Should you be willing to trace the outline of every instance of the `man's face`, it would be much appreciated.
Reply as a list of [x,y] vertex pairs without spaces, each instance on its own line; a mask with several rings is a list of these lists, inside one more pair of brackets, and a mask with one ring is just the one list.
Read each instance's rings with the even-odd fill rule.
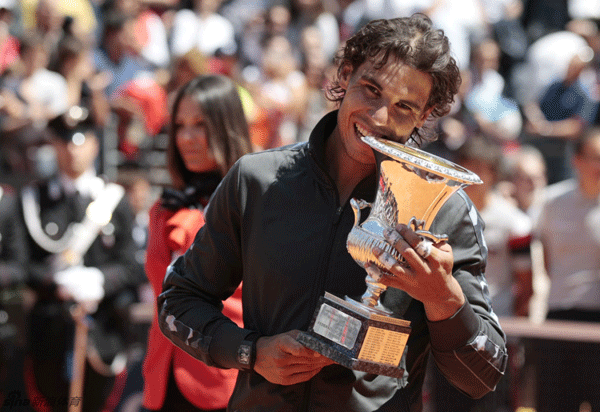
[[515,174],[513,178],[513,183],[515,187],[515,192],[518,197],[523,197],[532,194],[537,190],[547,186],[546,171],[544,163],[538,158],[532,156],[528,156],[520,159],[516,167]]
[[71,141],[67,142],[57,138],[53,140],[57,156],[57,161],[60,171],[72,178],[77,178],[90,168],[91,168],[99,152],[99,144],[97,139],[93,132],[86,132],[85,134],[81,133],[76,134]]
[[433,108],[426,108],[432,85],[432,80],[430,76],[391,58],[385,66],[376,70],[371,61],[364,62],[353,74],[348,66],[342,73],[339,82],[345,93],[338,115],[338,129],[344,149],[349,157],[361,163],[374,163],[374,156],[371,148],[360,140],[361,136],[367,135],[386,138],[401,143],[405,143],[414,129],[422,126]]

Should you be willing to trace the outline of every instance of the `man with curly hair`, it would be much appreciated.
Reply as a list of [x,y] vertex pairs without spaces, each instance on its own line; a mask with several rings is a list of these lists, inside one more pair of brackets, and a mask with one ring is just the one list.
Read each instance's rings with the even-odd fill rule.
[[[493,389],[503,373],[506,362],[505,337],[492,310],[483,273],[487,253],[482,234],[482,222],[468,197],[460,190],[448,200],[434,221],[436,233],[448,233],[449,241],[434,244],[429,254],[419,254],[420,237],[404,224],[386,232],[387,242],[410,263],[410,270],[393,263],[389,274],[379,274],[380,282],[389,287],[380,302],[396,316],[410,321],[412,330],[400,366],[406,371],[400,379],[350,370],[298,343],[297,335],[308,328],[320,297],[327,291],[337,296],[359,297],[365,290],[365,270],[355,262],[346,249],[346,239],[355,219],[349,201],[353,197],[373,201],[376,190],[376,165],[373,150],[360,139],[364,136],[382,137],[406,145],[418,145],[432,137],[427,123],[447,114],[460,84],[459,70],[450,53],[448,38],[422,14],[406,18],[372,21],[350,38],[340,54],[336,79],[329,90],[329,97],[338,102],[340,108],[326,115],[315,127],[308,142],[243,156],[226,176],[208,206],[205,226],[200,230],[191,248],[168,269],[159,301],[161,331],[177,345],[208,365],[241,370],[227,411],[376,411],[393,398],[397,410],[422,410],[421,392],[427,360],[431,353],[445,376],[465,393],[478,398]],[[232,294],[242,281],[244,328],[239,327],[221,314],[222,301]],[[394,258],[375,247],[374,254],[383,262]]]

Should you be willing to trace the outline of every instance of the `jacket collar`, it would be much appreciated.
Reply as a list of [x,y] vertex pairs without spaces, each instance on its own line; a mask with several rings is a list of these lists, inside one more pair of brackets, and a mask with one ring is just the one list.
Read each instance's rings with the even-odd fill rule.
[[[325,151],[327,141],[332,134],[337,124],[338,109],[328,113],[317,123],[310,135],[308,143],[308,150],[312,167],[319,179],[325,182],[329,186],[335,189],[335,183],[327,171],[326,164],[327,161]],[[368,201],[373,201],[376,191],[376,175],[372,174],[359,183],[353,192],[353,196]]]
[[316,160],[321,168],[325,170],[325,153],[326,143],[336,127],[337,121],[338,110],[336,110],[326,114],[317,124],[312,131],[309,138],[308,149],[311,154]]

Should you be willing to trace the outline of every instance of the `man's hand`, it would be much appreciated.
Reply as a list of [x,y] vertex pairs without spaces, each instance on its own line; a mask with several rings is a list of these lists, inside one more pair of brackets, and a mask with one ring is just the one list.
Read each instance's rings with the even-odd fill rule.
[[299,331],[296,330],[269,337],[260,337],[256,343],[256,357],[254,370],[272,383],[283,385],[290,385],[307,381],[317,374],[323,367],[334,363],[332,360],[304,346],[296,340]]
[[401,264],[388,253],[376,248],[373,251],[381,263],[393,276],[385,275],[374,264],[367,264],[365,268],[371,277],[376,281],[388,286],[403,290],[415,299],[421,301],[424,305],[427,317],[431,321],[437,321],[447,319],[456,313],[465,302],[464,295],[460,286],[452,275],[453,255],[451,246],[444,242],[433,244],[428,240],[424,240],[416,233],[405,225],[401,224],[393,230],[387,230],[384,234],[388,243],[392,246],[404,257],[407,265]]
[[104,274],[96,267],[74,266],[58,272],[54,276],[54,282],[58,285],[57,292],[58,296],[64,300],[73,300],[80,304],[85,306],[88,313],[95,313],[98,303],[104,298]]

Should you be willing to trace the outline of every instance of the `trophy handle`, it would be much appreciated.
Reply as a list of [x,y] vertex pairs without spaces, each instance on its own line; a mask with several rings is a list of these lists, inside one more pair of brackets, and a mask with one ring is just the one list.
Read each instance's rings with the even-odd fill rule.
[[437,243],[441,241],[447,241],[449,237],[447,234],[434,234],[426,230],[422,229],[425,223],[423,220],[420,220],[413,216],[409,221],[408,226],[423,238],[426,238],[430,240],[434,243]]
[[372,207],[372,204],[361,199],[360,200],[353,198],[350,200],[350,204],[354,212],[355,219],[354,223],[354,227],[358,226],[360,222],[361,216],[360,210],[368,207]]

